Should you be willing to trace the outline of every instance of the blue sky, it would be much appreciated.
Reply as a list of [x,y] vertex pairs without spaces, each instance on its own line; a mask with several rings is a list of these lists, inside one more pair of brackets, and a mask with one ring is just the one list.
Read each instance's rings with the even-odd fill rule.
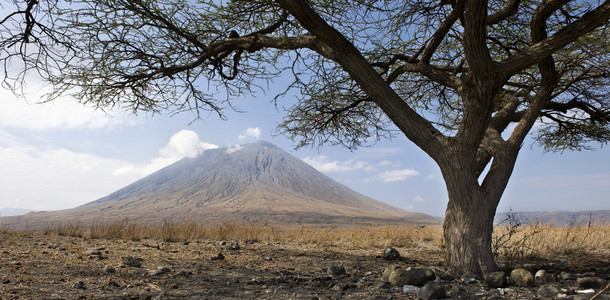
[[[294,143],[283,136],[273,136],[272,133],[284,114],[269,103],[273,94],[246,96],[234,102],[244,113],[227,111],[228,121],[220,120],[214,115],[191,124],[195,116],[185,113],[171,117],[167,115],[133,115],[120,111],[101,112],[66,99],[44,104],[34,104],[44,89],[33,84],[27,88],[29,92],[28,102],[18,99],[7,90],[0,90],[2,105],[0,112],[0,208],[15,207],[37,210],[50,210],[71,208],[98,199],[183,157],[199,155],[204,150],[216,147],[235,146],[259,140],[269,141],[307,162],[325,174],[358,192],[404,209],[439,216],[444,215],[447,198],[443,181],[434,162],[402,136],[351,152],[341,147],[326,146],[322,148],[293,150]],[[544,153],[530,142],[523,147],[512,178],[498,211],[506,211],[510,208],[517,211],[566,210],[570,211],[610,209],[610,152],[606,147],[596,151],[555,153]]]

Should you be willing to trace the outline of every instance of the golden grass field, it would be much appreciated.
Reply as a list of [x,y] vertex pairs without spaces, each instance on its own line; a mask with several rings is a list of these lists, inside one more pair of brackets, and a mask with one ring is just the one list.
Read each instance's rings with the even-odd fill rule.
[[[442,228],[438,226],[411,226],[407,225],[387,226],[364,226],[360,225],[335,227],[297,226],[288,227],[275,224],[248,224],[236,222],[226,222],[213,225],[203,225],[193,221],[173,221],[157,224],[137,223],[124,220],[110,223],[98,223],[88,226],[82,226],[78,223],[73,223],[50,227],[44,230],[44,234],[53,235],[74,236],[92,239],[125,240],[135,241],[149,239],[171,242],[181,242],[197,240],[227,240],[280,242],[327,247],[378,249],[387,246],[412,248],[424,244],[429,249],[438,251],[443,249]],[[568,226],[564,227],[534,223],[525,225],[499,225],[495,226],[492,248],[499,260],[508,264],[521,263],[525,260],[557,256],[581,257],[590,254],[610,254],[610,225]]]

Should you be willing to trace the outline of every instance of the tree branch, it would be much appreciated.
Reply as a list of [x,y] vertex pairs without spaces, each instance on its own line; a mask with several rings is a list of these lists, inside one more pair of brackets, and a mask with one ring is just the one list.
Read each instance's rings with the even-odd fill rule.
[[492,14],[487,16],[486,23],[488,25],[493,25],[505,20],[518,12],[519,5],[521,1],[522,0],[509,0],[507,4],[503,9],[496,12]]
[[535,43],[529,47],[501,62],[502,69],[504,70],[504,76],[508,78],[526,68],[539,62],[539,61],[580,38],[583,34],[591,31],[607,22],[610,18],[610,0],[606,0],[603,4],[581,16],[579,19],[566,26],[553,35]]
[[432,37],[432,38],[425,50],[421,59],[421,62],[425,64],[429,64],[430,60],[437,49],[455,22],[463,15],[464,11],[464,4],[465,0],[458,0],[449,16],[445,20],[439,27]]

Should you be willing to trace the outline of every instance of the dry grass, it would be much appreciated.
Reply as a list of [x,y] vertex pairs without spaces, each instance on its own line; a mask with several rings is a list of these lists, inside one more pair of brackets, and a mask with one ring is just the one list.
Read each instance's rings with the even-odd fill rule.
[[203,225],[191,220],[185,221],[168,221],[157,224],[140,223],[124,220],[110,223],[99,222],[86,227],[79,223],[71,223],[49,227],[42,233],[64,236],[74,236],[92,239],[110,239],[131,240],[154,239],[169,242],[182,242],[196,240],[239,240],[246,241],[250,240],[312,244],[324,246],[339,246],[353,248],[377,248],[391,245],[397,247],[411,247],[423,242],[434,242],[441,238],[439,227],[399,226],[384,226],[376,227],[372,226],[334,227],[321,228],[313,226],[283,227],[279,225],[257,224],[245,224],[237,222],[226,222],[213,225]]
[[[131,240],[153,239],[170,242],[181,242],[197,240],[223,240],[283,242],[326,247],[367,248],[382,248],[389,245],[396,247],[416,247],[423,244],[443,249],[442,234],[440,227],[398,226],[390,226],[376,227],[372,226],[330,227],[325,228],[304,226],[288,228],[278,225],[256,224],[246,224],[235,222],[220,223],[215,225],[203,225],[191,220],[155,224],[137,223],[124,220],[110,223],[96,223],[88,227],[83,226],[79,223],[67,224],[48,228],[43,233],[70,236],[75,236],[92,239]],[[494,233],[493,251],[501,261],[512,264],[528,258],[538,257],[584,255],[588,253],[610,253],[610,225],[601,225],[560,227],[536,223],[528,225],[496,226]]]
[[[524,256],[558,256],[581,254],[588,252],[605,251],[610,251],[610,225],[572,226],[568,226],[562,227],[550,225],[543,225],[538,223],[527,225],[523,225],[513,231],[512,236],[504,243],[500,246],[500,252],[506,254],[512,249],[521,251]],[[511,230],[509,226],[496,227],[495,233],[495,237],[508,236]]]

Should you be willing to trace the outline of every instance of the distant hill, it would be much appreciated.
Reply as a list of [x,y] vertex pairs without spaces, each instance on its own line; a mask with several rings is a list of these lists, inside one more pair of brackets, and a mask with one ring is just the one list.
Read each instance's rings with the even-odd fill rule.
[[17,216],[26,214],[30,212],[33,212],[33,210],[26,209],[20,208],[16,208],[9,207],[5,208],[0,208],[0,217],[5,216]]
[[[610,224],[610,210],[598,210],[596,211],[580,211],[576,212],[560,211],[532,212],[514,212],[516,218],[522,223],[529,223],[540,222],[546,224],[552,224],[558,226],[581,226],[589,224]],[[508,212],[504,212],[502,213],[497,213],[495,219],[495,223],[498,224],[507,218]]]
[[15,224],[45,224],[75,220],[86,223],[98,220],[109,220],[128,219],[152,222],[167,220],[193,219],[202,222],[213,222],[227,220],[237,220],[263,222],[298,223],[402,222],[424,224],[439,224],[439,220],[426,214],[409,212],[359,194],[324,175],[294,156],[267,142],[258,142],[236,149],[221,148],[205,151],[200,157],[183,159],[103,198],[73,209],[60,211],[32,213],[20,217],[0,218],[0,222]]

